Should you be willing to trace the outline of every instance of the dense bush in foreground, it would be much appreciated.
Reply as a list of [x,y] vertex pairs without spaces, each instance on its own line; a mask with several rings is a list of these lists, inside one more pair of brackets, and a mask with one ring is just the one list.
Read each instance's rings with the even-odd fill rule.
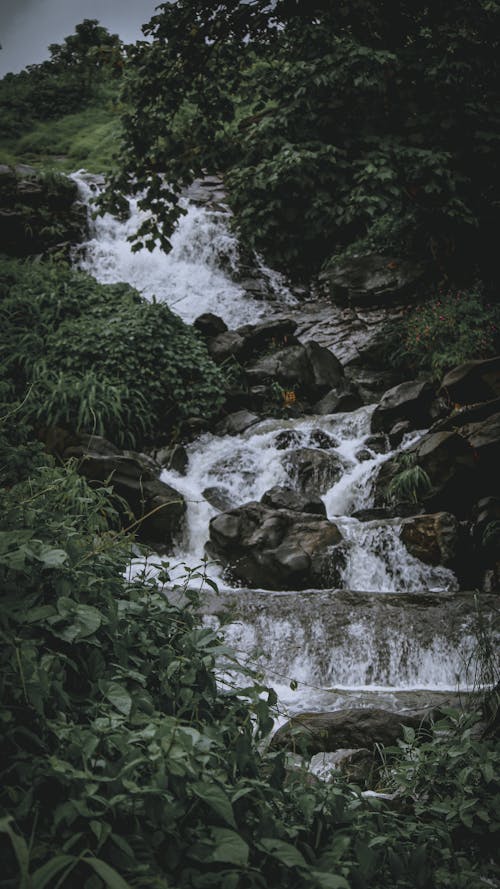
[[398,793],[392,802],[360,797],[359,789],[338,780],[329,785],[307,783],[303,772],[286,772],[283,752],[266,752],[263,741],[273,722],[275,693],[256,685],[250,674],[245,688],[230,679],[243,671],[216,633],[199,621],[196,595],[186,585],[176,605],[164,598],[161,572],[155,581],[144,574],[127,576],[132,543],[113,529],[117,519],[106,490],[91,490],[71,465],[54,466],[37,445],[27,442],[22,422],[13,428],[18,410],[0,406],[0,585],[2,601],[0,612],[0,848],[2,889],[98,889],[215,887],[219,889],[384,889],[388,888],[457,889],[493,885],[500,872],[492,859],[499,840],[499,749],[492,740],[474,738],[470,727],[447,719],[422,746],[410,731],[400,748],[386,752],[386,772],[380,787]]
[[0,347],[3,358],[1,379],[12,397],[24,398],[23,413],[37,427],[56,425],[104,435],[119,444],[137,445],[149,439],[165,437],[184,417],[193,416],[208,418],[216,412],[223,398],[224,376],[209,357],[205,347],[194,331],[163,304],[149,303],[127,284],[101,285],[89,276],[59,264],[0,261]]

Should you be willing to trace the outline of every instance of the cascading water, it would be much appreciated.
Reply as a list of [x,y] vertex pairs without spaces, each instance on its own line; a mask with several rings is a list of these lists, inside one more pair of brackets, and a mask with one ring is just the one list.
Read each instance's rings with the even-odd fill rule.
[[[296,710],[326,707],[336,709],[354,696],[360,705],[376,693],[378,702],[395,707],[404,689],[444,690],[469,683],[466,666],[475,645],[474,608],[470,597],[449,593],[458,588],[454,574],[445,568],[429,566],[410,556],[400,539],[398,520],[360,522],[352,514],[371,505],[373,481],[380,464],[392,455],[380,455],[369,448],[371,405],[349,413],[292,420],[266,419],[239,435],[203,435],[188,447],[189,463],[186,475],[166,470],[161,477],[184,495],[187,505],[185,532],[172,555],[171,564],[194,566],[203,560],[209,520],[221,509],[228,509],[259,498],[276,484],[295,486],[290,460],[293,450],[301,446],[327,452],[339,468],[338,478],[321,492],[328,515],[342,532],[345,557],[342,579],[345,591],[315,591],[281,594],[242,590],[231,593],[218,565],[208,565],[206,571],[226,592],[206,609],[214,614],[227,602],[237,610],[237,618],[225,631],[242,658],[264,670],[268,681],[279,690],[282,703]],[[120,223],[108,215],[91,222],[91,236],[74,260],[103,283],[127,281],[147,297],[165,301],[187,322],[204,312],[214,311],[233,327],[279,312],[293,315],[294,297],[268,269],[261,270],[272,293],[272,304],[253,299],[238,283],[238,243],[228,229],[228,211],[186,204],[187,211],[172,239],[172,252],[166,255],[160,251],[132,253],[128,239],[137,229],[142,216],[133,200],[129,220]],[[93,178],[81,172],[73,175],[87,204],[98,186]],[[290,679],[297,680],[297,691],[290,691]]]
[[[101,283],[127,282],[137,289],[147,298],[167,303],[183,320],[190,323],[203,312],[214,312],[221,316],[229,327],[255,321],[266,313],[266,306],[246,293],[244,288],[237,283],[239,255],[237,240],[228,228],[229,212],[225,208],[213,210],[198,206],[185,200],[181,202],[186,210],[171,240],[172,250],[168,255],[158,248],[132,253],[130,239],[147,216],[138,207],[137,199],[130,198],[130,215],[126,221],[119,220],[108,214],[93,219],[89,213],[90,239],[80,247],[76,261],[80,268],[90,273]],[[81,171],[72,176],[79,189],[80,199],[89,206],[103,185],[98,178]],[[262,274],[266,277],[270,292],[281,307],[294,301],[279,276],[261,265]]]

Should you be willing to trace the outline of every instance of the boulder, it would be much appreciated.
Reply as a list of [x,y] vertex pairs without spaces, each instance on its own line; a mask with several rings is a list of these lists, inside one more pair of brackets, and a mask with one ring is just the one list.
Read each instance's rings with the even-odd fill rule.
[[227,490],[221,486],[211,486],[206,488],[202,491],[202,495],[216,510],[223,511],[231,509],[235,505],[232,501]]
[[435,422],[431,428],[431,431],[447,431],[459,429],[472,423],[478,423],[487,419],[492,415],[500,411],[500,398],[490,400],[461,408],[455,409],[444,418]]
[[333,264],[320,275],[320,281],[331,300],[337,304],[363,307],[392,305],[397,302],[403,302],[416,296],[418,287],[425,275],[426,269],[422,264],[396,257],[372,254],[361,256],[355,256]]
[[[63,455],[65,459],[73,457],[78,459],[78,470],[91,483],[111,485],[115,493],[125,501],[134,517],[138,522],[135,528],[138,537],[145,542],[163,546],[169,546],[182,529],[186,506],[183,496],[173,488],[156,478],[157,464],[145,455],[129,451],[119,451],[114,445],[97,436],[79,436],[79,443],[74,443],[66,448]],[[130,526],[130,517],[123,516],[124,524]]]
[[426,564],[452,567],[456,563],[460,547],[460,526],[454,515],[444,512],[415,516],[403,520],[400,536],[407,549],[412,555]]
[[500,474],[498,470],[500,463],[500,412],[492,415],[482,422],[466,426],[466,436],[468,444],[472,449],[474,458],[483,477],[491,479],[491,493],[500,492]]
[[371,427],[373,432],[390,432],[396,423],[403,421],[408,421],[411,429],[416,429],[428,427],[431,421],[431,407],[435,394],[432,385],[427,381],[412,380],[402,383],[386,392],[372,415]]
[[261,499],[261,503],[274,509],[283,509],[303,513],[308,513],[320,515],[326,517],[326,508],[320,497],[310,496],[309,497],[301,495],[292,489],[282,486],[276,486],[265,492]]
[[467,362],[454,368],[443,378],[439,392],[447,398],[450,403],[463,405],[486,401],[500,397],[500,355],[490,359]]
[[286,429],[279,432],[276,436],[274,442],[276,449],[283,450],[299,446],[303,440],[303,435],[292,429]]
[[261,419],[258,415],[247,410],[240,410],[226,417],[215,426],[215,433],[220,436],[229,435],[236,435],[241,433],[258,423]]
[[219,364],[231,357],[238,358],[242,350],[244,341],[242,337],[235,331],[226,330],[209,339],[207,345],[208,351],[213,360]]
[[282,509],[274,509],[262,503],[252,502],[214,517],[210,523],[210,539],[206,547],[208,556],[221,561],[232,578],[249,587],[271,590],[295,590],[338,586],[340,581],[339,570],[343,565],[343,556],[339,546],[342,538],[337,526],[321,516]]
[[313,428],[309,434],[308,442],[310,446],[324,450],[328,450],[338,446],[338,441],[332,436],[320,428]]
[[155,457],[158,462],[163,469],[176,471],[183,476],[186,472],[189,460],[187,452],[184,446],[179,444],[174,444],[160,449],[156,452]]
[[204,338],[209,339],[226,332],[228,328],[223,319],[213,313],[204,313],[197,317],[193,323],[194,328],[199,331]]
[[424,498],[429,509],[449,511],[460,517],[467,515],[471,504],[477,497],[478,471],[472,448],[463,437],[453,432],[442,432],[425,435],[415,448],[416,462],[429,476],[432,486],[432,494]]
[[296,488],[300,493],[311,495],[325,494],[341,476],[344,469],[343,461],[337,454],[311,448],[300,448],[285,455],[284,464],[287,471]]
[[422,724],[422,717],[406,713],[400,714],[376,708],[361,708],[341,710],[331,712],[301,713],[291,719],[276,732],[271,741],[273,747],[302,750],[307,750],[308,754],[333,751],[344,748],[357,749],[362,748],[373,750],[376,745],[394,746],[398,739],[403,737],[403,725],[418,730]]
[[277,318],[252,325],[248,324],[237,328],[237,333],[243,338],[242,356],[245,361],[271,348],[278,349],[299,343],[294,335],[297,327],[296,321],[288,318]]
[[311,398],[318,398],[337,385],[343,376],[343,368],[337,358],[327,349],[311,342],[305,345],[299,344],[276,350],[260,358],[245,368],[245,373],[250,386],[277,383],[286,389],[296,388],[301,393]]
[[312,408],[312,413],[322,415],[326,415],[344,412],[350,412],[356,410],[362,406],[363,402],[358,390],[354,385],[345,380],[340,380],[337,386],[325,394]]
[[328,349],[319,345],[316,341],[308,341],[305,346],[306,354],[312,371],[313,385],[314,390],[326,392],[340,383],[344,376],[344,371],[342,365],[336,356]]
[[20,257],[63,249],[69,252],[69,248],[84,237],[87,225],[86,209],[78,201],[78,188],[70,178],[63,175],[44,175],[25,165],[10,167],[3,165],[3,173],[0,177],[0,242],[4,253]]
[[[451,512],[462,519],[468,515],[471,505],[481,492],[477,490],[480,479],[472,447],[464,437],[453,432],[426,433],[420,440],[407,454],[413,456],[413,465],[420,468],[427,474],[431,486],[430,490],[423,490],[419,500],[425,504],[427,511],[434,512],[444,511]],[[375,506],[388,506],[388,489],[393,479],[402,471],[408,468],[402,465],[396,456],[382,464],[378,473],[375,485]],[[406,514],[401,504],[397,504],[393,513],[397,515]],[[413,513],[418,511],[413,503]]]

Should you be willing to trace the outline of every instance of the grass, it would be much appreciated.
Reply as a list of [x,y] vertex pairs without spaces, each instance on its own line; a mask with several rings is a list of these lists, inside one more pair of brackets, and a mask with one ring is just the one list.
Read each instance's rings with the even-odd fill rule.
[[93,105],[77,113],[71,114],[52,121],[36,123],[31,129],[17,138],[0,138],[0,163],[26,163],[38,169],[52,169],[64,172],[70,172],[83,167],[92,173],[107,173],[113,168],[113,155],[118,147],[121,132],[120,119],[120,108],[118,104],[109,100],[105,104]]

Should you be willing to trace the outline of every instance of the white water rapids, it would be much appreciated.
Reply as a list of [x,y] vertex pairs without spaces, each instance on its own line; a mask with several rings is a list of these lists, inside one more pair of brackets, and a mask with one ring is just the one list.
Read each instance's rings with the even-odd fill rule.
[[[294,710],[340,707],[350,698],[365,702],[372,696],[394,708],[402,692],[409,689],[448,690],[468,683],[467,665],[475,644],[474,605],[461,602],[451,617],[457,581],[451,570],[427,565],[410,555],[401,541],[399,520],[359,522],[351,513],[371,506],[373,481],[380,464],[390,456],[366,450],[373,404],[350,413],[286,420],[266,419],[239,435],[204,435],[188,446],[189,464],[185,475],[166,470],[161,477],[184,495],[188,506],[185,532],[172,555],[171,564],[193,567],[202,563],[210,518],[218,512],[202,494],[210,488],[225,509],[258,499],[275,484],[294,485],[287,459],[295,447],[317,447],[317,429],[329,436],[325,449],[342,464],[341,477],[322,494],[328,517],[337,524],[343,536],[346,559],[341,575],[346,595],[327,591],[280,594],[244,591],[231,593],[217,565],[209,565],[206,572],[231,596],[238,612],[226,635],[244,659],[264,670],[267,680],[279,689],[280,701]],[[271,295],[271,303],[252,298],[238,282],[239,243],[229,230],[226,210],[190,205],[172,240],[172,250],[167,256],[159,250],[132,253],[129,239],[141,223],[136,204],[132,201],[130,219],[122,223],[107,215],[92,221],[89,241],[80,248],[74,260],[103,283],[129,282],[148,298],[164,301],[188,323],[204,312],[214,311],[232,328],[279,313],[293,317],[296,301],[278,276],[259,265]],[[96,191],[95,179],[81,172],[73,176],[86,204]],[[276,437],[287,430],[294,434],[289,447]],[[297,680],[297,691],[290,690],[290,679]]]

